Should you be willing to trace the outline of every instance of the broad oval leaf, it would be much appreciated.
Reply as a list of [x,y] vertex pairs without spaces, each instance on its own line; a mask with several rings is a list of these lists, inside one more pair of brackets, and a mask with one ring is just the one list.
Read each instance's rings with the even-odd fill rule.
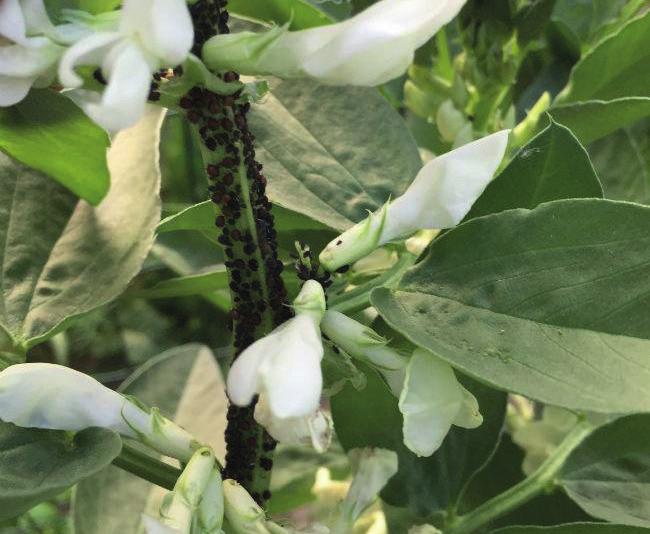
[[0,281],[3,291],[0,301],[0,324],[11,336],[15,345],[28,348],[54,334],[69,319],[106,303],[120,294],[129,282],[139,271],[153,242],[155,228],[160,216],[158,153],[158,133],[162,112],[153,110],[133,128],[122,132],[117,136],[109,154],[109,164],[112,176],[112,187],[104,201],[96,208],[78,200],[58,184],[0,154],[0,173],[3,186],[0,190],[0,257]]
[[626,413],[650,409],[650,313],[650,248],[650,209],[639,205],[595,199],[554,201],[532,210],[514,210],[471,220],[434,242],[429,256],[406,275],[396,293],[382,288],[372,292],[371,301],[389,324],[410,339],[469,374],[495,386],[558,406],[610,413]]
[[558,481],[574,501],[589,514],[597,518],[616,523],[646,527],[650,527],[650,414],[636,414],[621,418],[598,428],[575,449],[562,468]]
[[109,430],[97,428],[86,429],[70,437],[62,432],[21,428],[8,423],[0,422],[0,520],[17,516],[40,502],[56,496],[66,489],[80,481],[95,474],[107,466],[120,454],[122,443],[119,435]]
[[[148,405],[160,407],[161,412],[189,430],[200,440],[212,446],[219,460],[223,461],[225,450],[223,439],[225,429],[227,404],[222,377],[214,356],[208,347],[197,344],[188,344],[165,352],[150,360],[133,374],[122,386],[121,391],[136,396]],[[142,512],[156,514],[159,501],[166,491],[114,466],[110,466],[78,485],[75,495],[74,518],[76,534],[110,534],[139,532]]]
[[557,97],[557,103],[577,102],[591,100],[609,100],[626,97],[637,96],[646,97],[650,96],[650,12],[630,22],[619,31],[603,40],[584,56],[573,69],[567,88]]
[[555,122],[551,122],[549,126],[521,149],[503,171],[491,182],[466,216],[466,220],[489,214],[516,208],[532,209],[542,203],[554,200],[573,198],[601,198],[603,194],[602,187],[586,151],[569,129]]
[[52,177],[78,196],[95,205],[103,199],[109,190],[110,180],[106,157],[109,141],[107,133],[94,123],[69,98],[50,90],[33,90],[23,101],[14,106],[0,109],[0,149],[19,161]]
[[307,216],[335,230],[343,230],[367,216],[367,210],[375,210],[386,202],[391,195],[395,197],[402,193],[411,182],[421,167],[419,151],[403,120],[381,95],[375,89],[348,87],[329,87],[306,81],[281,82],[277,80],[265,101],[254,107],[249,119],[251,129],[257,138],[257,154],[270,177],[267,193],[274,203]]

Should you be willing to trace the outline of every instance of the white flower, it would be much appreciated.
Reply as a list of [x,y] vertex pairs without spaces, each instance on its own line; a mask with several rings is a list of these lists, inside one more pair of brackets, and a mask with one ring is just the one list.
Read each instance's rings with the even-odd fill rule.
[[113,430],[126,437],[138,439],[162,453],[187,462],[198,445],[192,436],[169,420],[161,416],[156,409],[147,410],[116,392],[107,388],[89,376],[64,366],[41,363],[29,363],[10,366],[0,373],[0,420],[23,427],[75,431],[91,427],[101,427]]
[[142,116],[149,93],[153,73],[165,66],[175,66],[183,62],[188,55],[193,42],[193,28],[190,15],[185,0],[124,0],[118,27],[115,31],[98,31],[82,39],[67,50],[59,66],[59,79],[65,87],[80,87],[84,81],[73,70],[80,65],[100,65],[108,84],[102,95],[86,91],[81,92],[76,99],[91,118],[111,132],[117,131],[133,125]]
[[32,86],[45,87],[53,81],[57,62],[66,49],[51,38],[56,37],[63,38],[57,32],[47,16],[42,0],[0,0],[0,106],[9,106],[20,102],[27,94]]
[[409,358],[402,355],[388,345],[389,341],[370,328],[336,311],[328,310],[321,323],[322,330],[333,342],[351,356],[370,364],[382,374],[393,394],[400,399],[398,405],[403,417],[403,436],[405,445],[418,456],[430,456],[439,448],[452,425],[471,429],[481,425],[482,421],[477,399],[459,383],[452,367],[429,352],[418,347]]
[[475,398],[459,383],[451,366],[424,349],[417,348],[414,352],[407,367],[405,383],[399,401],[399,407],[403,417],[403,435],[405,445],[418,456],[431,456],[441,445],[452,425],[474,428],[482,424],[482,418],[478,410],[478,404]]
[[289,445],[304,446],[310,446],[320,453],[324,452],[330,447],[332,436],[332,422],[330,416],[322,410],[319,409],[312,413],[301,417],[280,418],[273,415],[265,396],[261,395],[256,405],[254,416],[256,421],[265,428],[270,435],[278,442]]
[[220,35],[212,38],[204,45],[203,54],[207,66],[215,70],[234,70],[246,74],[270,74],[285,78],[312,77],[326,84],[372,86],[382,84],[404,73],[413,60],[415,50],[424,44],[443,26],[452,20],[467,0],[381,0],[356,16],[339,23],[290,33],[286,28],[274,28],[265,33],[256,34],[249,32]]
[[265,394],[273,416],[281,418],[300,417],[313,414],[319,407],[322,384],[322,376],[320,364],[324,352],[320,336],[319,324],[325,309],[325,297],[322,287],[316,282],[312,280],[306,282],[294,303],[296,316],[283,324],[268,335],[257,341],[241,353],[234,362],[230,370],[227,381],[227,389],[230,400],[235,404],[241,406],[249,405],[256,394]]
[[328,244],[319,257],[321,264],[332,271],[351,263],[367,255],[378,247],[393,240],[406,237],[421,229],[440,229],[453,227],[463,219],[490,181],[504,156],[507,147],[509,130],[504,130],[453,150],[432,160],[423,167],[405,193],[348,230]]

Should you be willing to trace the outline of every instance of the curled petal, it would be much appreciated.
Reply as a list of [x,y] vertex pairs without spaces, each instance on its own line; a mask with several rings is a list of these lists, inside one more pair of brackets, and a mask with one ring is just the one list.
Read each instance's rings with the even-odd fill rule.
[[127,44],[113,52],[112,60],[107,69],[108,85],[100,99],[94,99],[82,103],[82,108],[93,120],[110,132],[115,132],[132,126],[143,116],[150,90],[151,78],[151,68],[137,46],[131,44]]
[[211,68],[218,70],[234,69],[246,74],[271,74],[287,78],[308,76],[327,84],[373,86],[386,82],[402,74],[412,62],[414,51],[428,40],[457,14],[466,0],[443,0],[435,2],[428,0],[382,0],[352,18],[340,23],[294,32],[271,30],[265,34],[225,35],[212,38],[205,45],[203,55]]
[[408,365],[403,389],[399,402],[399,408],[403,416],[403,435],[405,445],[418,456],[430,456],[439,448],[459,413],[463,400],[462,389],[456,378],[452,367],[429,352],[418,348],[414,352]]
[[328,414],[320,410],[303,417],[285,418],[278,418],[273,415],[264,396],[261,396],[255,408],[255,420],[264,427],[275,440],[283,444],[301,446],[311,446],[319,453],[325,452],[330,446],[332,435],[332,421]]
[[437,229],[450,228],[460,223],[489,183],[504,156],[508,142],[509,130],[504,130],[463,146],[434,159],[423,167],[404,194],[348,230],[328,244],[319,257],[322,265],[329,270],[335,270],[344,265],[349,264],[368,254],[375,248],[394,240],[406,237],[422,229]]
[[453,422],[453,425],[468,429],[473,429],[481,426],[483,419],[482,415],[481,415],[478,402],[474,395],[461,385],[463,400],[459,412]]
[[102,63],[103,59],[115,43],[119,41],[120,35],[114,32],[98,32],[87,37],[81,40],[69,48],[63,56],[59,65],[58,75],[62,84],[67,87],[78,87],[83,84],[83,80],[74,71],[75,67],[81,65],[98,65]]

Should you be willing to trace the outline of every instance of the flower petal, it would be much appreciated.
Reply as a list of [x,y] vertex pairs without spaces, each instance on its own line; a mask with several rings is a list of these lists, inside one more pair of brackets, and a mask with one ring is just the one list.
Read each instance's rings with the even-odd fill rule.
[[15,364],[0,373],[0,419],[24,427],[77,431],[94,426],[107,428],[122,432],[125,426],[121,411],[126,401],[121,395],[105,387],[91,377],[69,368],[57,365],[41,363]]
[[461,222],[490,181],[504,156],[508,142],[509,130],[504,130],[463,146],[436,158],[423,167],[405,193],[392,202],[384,206],[330,242],[319,256],[320,263],[330,271],[351,263],[365,256],[378,247],[396,239],[407,237],[419,230],[450,228]]
[[269,404],[274,415],[282,418],[306,416],[316,411],[319,406],[322,387],[322,374],[320,364],[324,352],[318,327],[312,318],[307,315],[299,315],[286,322],[277,334],[273,349],[261,365],[260,372],[265,390],[268,394]]
[[319,453],[325,452],[330,446],[332,435],[332,420],[324,411],[320,410],[303,417],[281,418],[275,417],[271,411],[266,395],[261,395],[255,408],[255,420],[264,427],[275,440],[283,444],[299,446],[311,446]]
[[[294,32],[271,33],[274,39],[269,41],[268,36],[262,33],[257,37],[248,34],[245,42],[235,35],[218,36],[209,40],[204,49],[204,56],[209,66],[218,70],[233,69],[248,74],[272,74],[284,77],[310,76],[326,84],[374,86],[388,81],[402,74],[412,61],[415,50],[430,38],[456,15],[466,0],[443,0],[435,2],[428,0],[382,0],[356,16],[341,23]],[[256,53],[227,55],[222,53],[224,48],[232,49],[234,44],[242,44]],[[236,60],[246,58],[242,63]]]
[[478,402],[474,395],[461,385],[460,386],[462,391],[463,397],[461,408],[453,422],[453,425],[468,429],[473,429],[478,427],[483,423],[483,418],[480,411]]
[[403,434],[405,445],[418,456],[430,456],[439,448],[450,429],[460,410],[463,400],[462,389],[456,378],[452,367],[429,352],[418,348],[414,352],[407,368],[406,377],[399,403],[399,408],[404,417]]
[[115,55],[107,70],[108,84],[99,103],[89,102],[82,106],[84,110],[92,119],[111,133],[133,126],[143,116],[149,93],[152,73],[148,63],[138,47],[132,44],[128,44],[115,50]]
[[63,56],[60,62],[58,72],[60,82],[66,87],[78,87],[83,84],[83,80],[74,71],[75,67],[79,65],[100,65],[111,47],[120,39],[120,35],[115,32],[99,32],[90,35],[71,46]]
[[276,343],[276,337],[272,333],[258,340],[247,348],[235,359],[229,371],[227,379],[227,390],[228,396],[231,402],[238,406],[248,406],[253,400],[255,394],[259,392],[260,386],[260,382],[259,369],[264,359],[269,357],[270,352]]
[[0,46],[0,74],[8,76],[19,77],[37,77],[53,70],[56,63],[65,49],[53,43],[49,39],[40,37],[26,39],[22,44],[18,44],[6,46]]
[[423,167],[405,193],[390,204],[381,241],[385,243],[399,237],[411,234],[420,229],[440,229],[452,227],[460,223],[489,183],[502,160],[507,147],[509,130],[504,130],[463,146],[436,158]]
[[22,43],[26,38],[26,28],[25,19],[23,15],[19,0],[0,0],[0,36],[8,39],[17,43]]
[[183,62],[191,50],[194,39],[194,29],[186,0],[154,0],[151,9],[149,29],[146,35],[145,46],[157,57],[167,65],[174,66]]
[[43,0],[20,0],[22,10],[26,25],[26,35],[50,34],[55,32],[55,28],[48,16]]
[[36,78],[19,78],[7,76],[0,74],[0,107],[4,107],[11,106],[19,102],[25,98],[34,82]]

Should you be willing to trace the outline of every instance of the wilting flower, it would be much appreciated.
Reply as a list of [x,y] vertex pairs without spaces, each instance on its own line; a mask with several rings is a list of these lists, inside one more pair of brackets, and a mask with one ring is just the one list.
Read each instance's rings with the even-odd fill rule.
[[473,429],[483,423],[476,398],[459,383],[451,366],[424,349],[417,348],[408,358],[389,346],[389,341],[370,328],[336,311],[328,310],[321,323],[322,332],[348,354],[371,365],[383,375],[393,394],[400,399],[398,405],[403,417],[403,436],[405,445],[418,456],[430,456],[439,448],[452,425]]
[[278,442],[289,445],[306,446],[311,446],[318,452],[325,452],[331,443],[332,435],[332,422],[330,416],[324,411],[319,409],[305,416],[299,417],[280,418],[273,415],[265,396],[260,396],[255,408],[254,416],[256,421],[265,428],[270,435]]
[[20,102],[27,94],[32,86],[43,87],[47,86],[54,80],[57,62],[65,50],[63,45],[67,40],[63,31],[58,31],[49,20],[42,0],[0,0],[0,106],[9,106]]
[[491,180],[503,157],[507,146],[509,130],[503,130],[454,150],[434,159],[423,167],[404,194],[393,201],[389,201],[382,207],[329,243],[319,256],[322,265],[332,271],[362,258],[380,246],[396,239],[406,237],[421,229],[444,229],[457,225],[465,216]]
[[166,455],[185,461],[189,460],[198,445],[191,435],[163,416],[155,409],[148,410],[139,404],[104,386],[90,376],[60,365],[40,363],[29,363],[10,366],[0,373],[0,420],[23,427],[75,431],[91,427],[101,427],[113,430],[126,437],[137,439]]
[[81,91],[74,97],[92,119],[110,131],[116,131],[133,125],[142,116],[149,94],[153,74],[164,66],[175,66],[183,62],[189,53],[193,42],[193,27],[186,0],[125,0],[122,5],[119,26],[112,31],[97,31],[80,40],[66,51],[59,66],[59,79],[65,87],[80,87],[84,80],[74,72],[76,66],[84,65],[101,66],[102,73],[108,84],[102,95],[89,91]]
[[204,45],[203,54],[207,66],[215,70],[234,70],[246,74],[270,74],[285,78],[312,77],[326,84],[372,86],[384,83],[404,73],[413,60],[415,50],[424,44],[443,26],[452,20],[467,0],[381,0],[356,16],[340,23],[293,32],[287,31],[286,27],[272,29],[264,33],[245,32],[215,36]]
[[256,394],[263,394],[267,400],[269,408],[274,417],[282,418],[303,417],[314,413],[319,406],[322,383],[322,376],[320,364],[324,352],[320,336],[319,323],[325,311],[325,298],[322,286],[311,279],[305,283],[300,293],[293,303],[296,315],[266,336],[257,341],[240,354],[234,362],[230,370],[227,381],[227,389],[230,400],[235,404],[241,406],[249,405]]

